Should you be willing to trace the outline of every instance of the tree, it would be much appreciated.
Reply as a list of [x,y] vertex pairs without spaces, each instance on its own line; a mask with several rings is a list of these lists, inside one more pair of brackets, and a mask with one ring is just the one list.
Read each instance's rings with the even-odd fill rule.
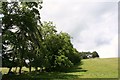
[[44,22],[42,28],[41,27],[42,31],[42,36],[46,50],[46,54],[45,56],[47,57],[48,65],[47,64],[46,68],[48,71],[53,70],[62,70],[63,68],[67,68],[72,66],[78,63],[80,63],[81,58],[80,57],[79,53],[78,52],[74,47],[73,49],[73,46],[70,40],[72,38],[66,33],[62,33],[64,32],[57,33],[57,29],[56,31],[55,27],[52,22]]
[[92,57],[94,58],[98,57],[99,59],[99,56],[97,52],[95,51],[92,52]]
[[82,58],[82,59],[86,59],[99,57],[98,53],[95,51],[91,52],[80,52],[80,54]]
[[[38,30],[38,25],[40,25],[41,24],[40,19],[40,14],[38,9],[41,8],[41,2],[9,2],[11,3],[7,2],[3,2],[2,5],[2,11],[3,11],[2,13],[4,17],[2,19],[2,28],[3,34],[2,36],[4,37],[3,42],[3,47],[5,47],[6,44],[6,48],[4,48],[3,54],[4,55],[9,56],[7,52],[7,55],[6,52],[7,48],[9,48],[9,45],[13,47],[10,47],[12,51],[12,55],[14,53],[16,53],[15,56],[11,56],[9,59],[8,57],[9,61],[11,57],[13,57],[19,61],[19,65],[18,65],[20,68],[19,72],[21,75],[21,70],[23,65],[24,67],[24,61],[26,57],[26,55],[28,52],[28,45],[29,41],[32,43],[34,48],[36,47],[40,48],[41,46],[40,41],[41,43],[41,35],[39,31]],[[8,39],[8,35],[10,36],[9,37],[13,35],[15,36],[17,37],[9,38]],[[8,34],[11,33],[12,35],[10,35]],[[16,41],[13,41],[14,40]]]

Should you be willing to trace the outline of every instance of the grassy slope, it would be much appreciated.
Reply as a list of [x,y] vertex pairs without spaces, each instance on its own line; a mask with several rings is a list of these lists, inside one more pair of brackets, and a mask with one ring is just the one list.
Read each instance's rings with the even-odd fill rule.
[[85,75],[81,77],[86,78],[118,78],[118,59],[116,58],[110,58],[96,59],[98,58],[94,59],[84,60],[83,59],[84,65],[81,66],[82,68],[88,70],[86,73],[82,73]]
[[[83,65],[82,66],[78,66],[71,69],[69,69],[71,70],[64,73],[62,71],[61,73],[59,72],[43,73],[37,73],[37,74],[33,72],[34,73],[26,74],[28,76],[22,75],[25,77],[45,78],[59,79],[63,78],[61,79],[70,79],[75,78],[73,79],[78,78],[118,78],[118,59],[116,58],[105,58],[101,59],[98,58],[94,59],[86,59],[81,61],[83,61]],[[3,74],[7,72],[9,70],[5,68],[1,70],[3,71],[2,72]],[[28,69],[23,68],[23,70],[27,71]]]

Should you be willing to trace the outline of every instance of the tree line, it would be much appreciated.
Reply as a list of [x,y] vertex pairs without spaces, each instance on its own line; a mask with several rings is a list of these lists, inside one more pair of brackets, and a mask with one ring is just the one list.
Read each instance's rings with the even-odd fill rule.
[[40,12],[42,1],[38,2],[2,2],[2,7],[0,11],[1,11],[3,16],[2,19],[2,61],[2,65],[3,67],[7,67],[9,68],[9,72],[7,73],[11,72],[13,67],[19,67],[19,74],[21,74],[22,67],[28,67],[30,72],[31,72],[31,68],[34,67],[36,71],[37,71],[39,67],[41,71],[61,71],[65,69],[69,68],[79,63],[81,63],[81,59],[80,54],[73,46],[70,39],[71,39],[70,35],[67,33],[62,32],[58,33],[55,26],[54,26],[52,22],[42,22],[40,21],[41,17],[40,16]]
[[71,42],[71,37],[68,33],[62,32],[57,32],[56,27],[53,23],[54,22],[41,22],[40,12],[42,1],[39,2],[2,2],[0,10],[2,14],[2,18],[0,18],[0,21],[2,21],[2,25],[1,30],[2,28],[2,34],[0,37],[2,36],[2,66],[4,67],[8,67],[9,69],[8,73],[10,73],[11,72],[13,67],[19,67],[19,74],[23,73],[22,72],[22,67],[26,67],[29,68],[29,71],[30,73],[33,66],[37,72],[39,69],[41,72],[44,71],[49,71],[47,72],[54,71],[64,71],[64,70],[74,66],[75,65],[79,63],[80,65],[81,63],[81,59],[85,59],[99,57],[98,53],[95,51],[91,53],[92,52],[78,52],[77,49],[74,48],[72,43]]

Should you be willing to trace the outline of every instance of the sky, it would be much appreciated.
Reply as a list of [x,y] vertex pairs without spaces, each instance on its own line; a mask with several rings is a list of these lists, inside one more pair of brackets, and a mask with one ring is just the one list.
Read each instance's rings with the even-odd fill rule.
[[41,21],[53,21],[54,24],[59,32],[61,31],[63,32],[67,32],[72,38],[71,40],[73,45],[77,50],[81,52],[84,51],[84,52],[91,51],[89,52],[97,51],[100,57],[103,58],[117,57],[118,55],[118,3],[117,1],[119,0],[91,0],[91,2],[90,2],[87,0],[65,0],[43,0],[43,5],[42,3],[43,8],[41,10]]

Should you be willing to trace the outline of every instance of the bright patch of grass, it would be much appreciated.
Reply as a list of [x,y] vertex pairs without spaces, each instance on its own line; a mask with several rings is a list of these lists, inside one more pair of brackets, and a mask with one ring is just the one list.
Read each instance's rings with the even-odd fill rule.
[[116,58],[105,58],[99,59],[101,58],[97,58],[93,59],[89,59],[83,60],[83,64],[85,65],[80,66],[84,69],[85,69],[89,70],[85,73],[84,72],[84,76],[81,77],[86,78],[118,78],[118,59]]

